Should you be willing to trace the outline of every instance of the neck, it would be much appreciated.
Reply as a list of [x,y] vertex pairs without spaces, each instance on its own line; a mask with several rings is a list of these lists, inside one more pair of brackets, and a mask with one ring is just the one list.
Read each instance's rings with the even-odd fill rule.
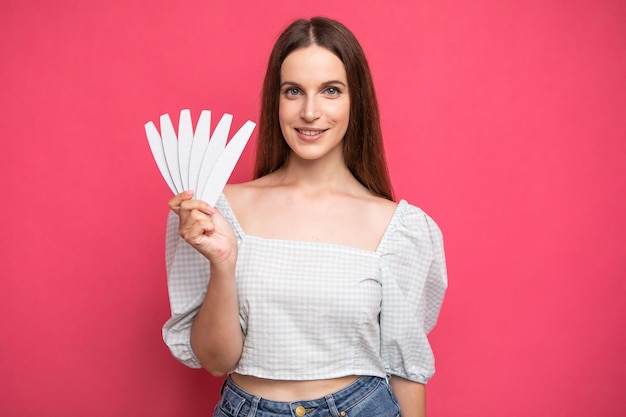
[[334,191],[347,192],[356,186],[360,186],[345,164],[342,157],[334,158],[327,158],[313,161],[301,159],[292,153],[281,170],[281,183],[299,188],[304,191],[313,193],[329,191]]

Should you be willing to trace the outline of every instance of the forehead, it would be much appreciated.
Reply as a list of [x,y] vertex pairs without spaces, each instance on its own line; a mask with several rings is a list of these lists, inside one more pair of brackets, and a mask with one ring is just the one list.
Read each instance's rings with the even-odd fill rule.
[[281,67],[281,82],[324,82],[330,80],[337,80],[347,83],[345,67],[339,57],[329,50],[323,47],[316,45],[312,45],[307,47],[294,50],[284,60]]

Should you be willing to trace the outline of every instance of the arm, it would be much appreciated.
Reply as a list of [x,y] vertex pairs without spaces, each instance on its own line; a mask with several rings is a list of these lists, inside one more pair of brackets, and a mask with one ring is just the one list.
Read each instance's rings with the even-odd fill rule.
[[402,232],[387,248],[390,255],[385,257],[384,267],[388,270],[383,278],[382,292],[383,296],[380,319],[381,327],[381,354],[387,373],[393,375],[389,383],[400,405],[403,417],[426,416],[425,384],[435,373],[434,357],[427,335],[436,322],[447,285],[445,262],[441,232],[435,223],[419,209],[413,206],[406,205],[401,222],[396,228]]
[[193,351],[202,366],[214,376],[222,376],[233,368],[239,360],[243,346],[243,338],[239,322],[237,294],[235,278],[235,267],[237,256],[237,242],[231,227],[227,220],[216,210],[203,201],[191,200],[192,192],[185,192],[174,197],[170,202],[170,208],[180,216],[179,234],[193,247],[210,261],[210,278],[206,295],[191,328],[190,338]]
[[235,367],[240,358],[243,346],[243,339],[238,314],[238,306],[234,272],[234,268],[215,266],[211,265],[211,277],[204,301],[193,323],[191,330],[191,343],[193,350],[203,367],[214,376],[220,377]]
[[426,417],[426,390],[425,385],[396,376],[392,376],[390,380],[391,388],[399,403],[402,417]]

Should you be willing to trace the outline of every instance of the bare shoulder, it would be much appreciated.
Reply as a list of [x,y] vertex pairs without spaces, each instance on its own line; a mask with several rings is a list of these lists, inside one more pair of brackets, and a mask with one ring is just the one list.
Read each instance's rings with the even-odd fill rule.
[[376,214],[383,217],[388,216],[392,216],[396,209],[397,209],[398,203],[379,196],[371,196],[367,201],[367,203]]
[[363,199],[361,203],[357,205],[362,208],[361,209],[365,211],[366,216],[371,220],[368,222],[378,229],[383,228],[384,230],[393,216],[398,206],[398,203],[379,196],[372,196]]
[[249,209],[256,206],[264,200],[272,187],[271,181],[268,181],[267,177],[264,177],[247,182],[236,184],[227,184],[223,192],[229,204],[238,218],[239,217],[244,216]]
[[338,199],[334,210],[329,210],[329,216],[325,217],[328,225],[328,236],[332,236],[338,242],[345,245],[373,251],[377,248],[393,217],[398,205],[394,202],[379,196],[371,195],[368,191],[368,195],[345,195]]
[[249,182],[237,184],[227,184],[223,192],[229,202],[230,206],[238,206],[240,201],[244,201],[249,200],[254,198],[255,191],[256,193],[258,189],[255,183],[257,181],[255,180]]

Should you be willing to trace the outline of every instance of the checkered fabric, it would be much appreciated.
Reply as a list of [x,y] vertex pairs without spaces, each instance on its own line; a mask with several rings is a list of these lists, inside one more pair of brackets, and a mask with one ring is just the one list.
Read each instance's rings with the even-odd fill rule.
[[[244,338],[243,353],[234,372],[272,379],[295,380],[325,379],[348,375],[399,376],[425,384],[434,372],[434,359],[427,335],[436,322],[447,285],[447,279],[442,236],[435,222],[420,209],[403,200],[398,204],[376,252],[333,244],[267,239],[249,235],[243,231],[225,197],[221,195],[216,206],[231,224],[238,238],[239,248],[236,270],[240,321]],[[163,328],[163,338],[176,358],[190,367],[201,367],[189,344],[191,324],[204,298],[209,278],[209,261],[178,236],[178,217],[172,213],[168,219],[166,242],[166,259],[169,293],[172,315]]]

